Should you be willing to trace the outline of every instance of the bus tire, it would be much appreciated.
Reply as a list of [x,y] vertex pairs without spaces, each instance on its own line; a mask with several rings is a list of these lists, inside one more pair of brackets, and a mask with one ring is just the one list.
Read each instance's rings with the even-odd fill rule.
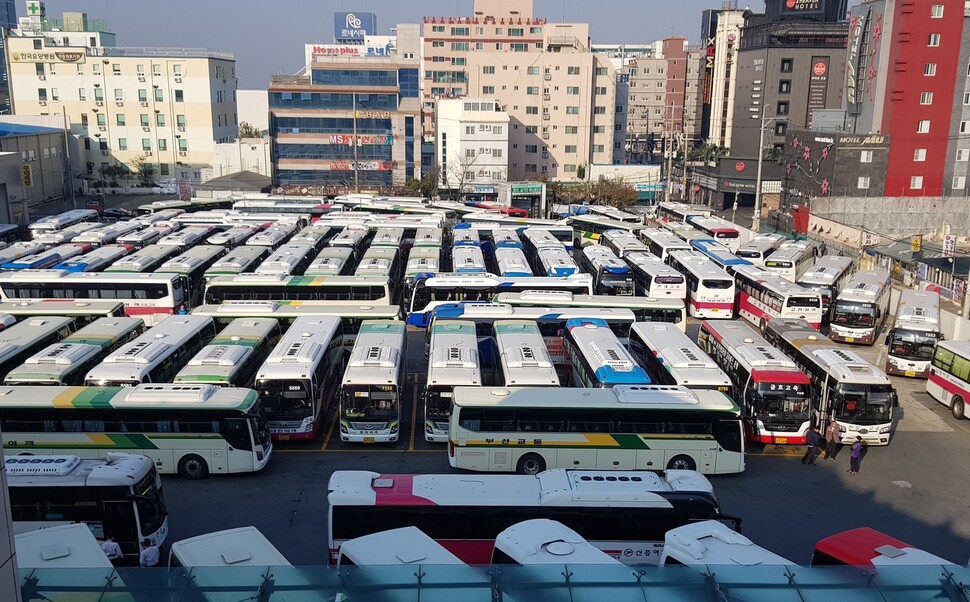
[[667,469],[688,470],[696,470],[696,463],[689,455],[677,455],[670,459],[667,465]]
[[195,480],[205,478],[208,474],[209,470],[206,461],[201,457],[195,454],[188,454],[180,459],[178,465],[178,473],[184,478],[191,480]]
[[517,464],[516,472],[519,474],[530,475],[534,475],[544,471],[546,468],[546,463],[544,459],[541,455],[534,453],[530,453],[521,457]]
[[951,401],[950,406],[951,413],[955,419],[962,420],[965,416],[965,402],[961,396],[954,396]]
[[768,324],[766,319],[762,318],[760,322],[760,327],[759,325],[761,335],[764,336],[767,330],[767,326]]

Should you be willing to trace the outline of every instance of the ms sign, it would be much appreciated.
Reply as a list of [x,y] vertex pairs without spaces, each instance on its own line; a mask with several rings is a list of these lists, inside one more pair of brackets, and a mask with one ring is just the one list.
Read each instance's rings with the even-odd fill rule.
[[353,41],[362,42],[366,36],[375,34],[376,30],[376,14],[368,12],[334,12],[334,29],[335,39],[339,42]]

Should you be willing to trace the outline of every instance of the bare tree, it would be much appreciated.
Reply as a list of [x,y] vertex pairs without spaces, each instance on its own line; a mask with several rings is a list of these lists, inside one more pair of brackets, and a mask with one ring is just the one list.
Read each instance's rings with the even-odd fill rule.
[[[453,161],[449,163],[447,170],[443,174],[443,183],[451,189],[452,193],[452,200],[460,200],[465,184],[474,179],[474,166],[478,161],[479,155],[471,156],[456,154]],[[457,183],[457,187],[449,187],[451,182]]]

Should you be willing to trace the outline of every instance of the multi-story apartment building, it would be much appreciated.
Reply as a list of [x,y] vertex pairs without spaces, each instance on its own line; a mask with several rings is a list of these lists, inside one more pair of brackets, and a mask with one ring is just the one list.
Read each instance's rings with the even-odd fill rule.
[[445,99],[438,102],[438,122],[436,152],[436,160],[439,167],[443,186],[451,188],[506,182],[508,174],[509,146],[509,116],[494,98],[465,97],[461,99]]
[[200,169],[211,164],[215,144],[232,140],[237,134],[235,59],[229,53],[201,50],[116,47],[114,35],[89,22],[85,13],[65,13],[60,29],[37,14],[21,18],[18,28],[7,32],[5,59],[8,67],[12,110],[17,115],[64,115],[73,136],[77,139],[78,155],[74,162],[81,172],[98,178],[108,166],[118,166],[128,171],[150,168],[155,178],[198,181]]
[[[17,22],[15,0],[0,0],[0,29],[4,30],[16,28]],[[9,87],[7,70],[5,61],[0,61],[0,112],[9,113]],[[4,37],[0,34],[0,55],[2,55],[5,42]],[[34,0],[28,3],[28,11],[35,4],[40,4]],[[39,11],[39,6],[34,9]]]
[[398,24],[394,44],[380,46],[381,52],[368,52],[369,44],[339,45],[310,44],[307,48],[309,60],[302,75],[274,76],[269,88],[269,126],[273,147],[273,177],[275,185],[313,187],[322,191],[389,190],[421,175],[421,102],[419,88],[420,49],[420,29],[418,25]]
[[741,32],[750,11],[738,10],[736,0],[726,4],[726,8],[703,11],[701,34],[703,62],[701,109],[698,119],[698,137],[710,144],[728,147],[733,133],[738,51]]

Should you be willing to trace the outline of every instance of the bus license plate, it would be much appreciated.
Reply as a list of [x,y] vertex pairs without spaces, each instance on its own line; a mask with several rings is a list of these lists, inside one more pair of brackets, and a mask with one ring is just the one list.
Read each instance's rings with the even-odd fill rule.
[[375,438],[373,437],[364,437],[363,440],[364,443],[373,443],[375,442]]
[[720,310],[717,308],[711,308],[711,312],[714,313],[718,312]]
[[290,435],[284,434],[278,434],[277,439],[281,441],[286,441],[290,440]]
[[855,342],[855,338],[853,337],[845,337],[844,340],[849,343],[853,343]]
[[776,438],[775,443],[778,444],[786,444],[788,443],[788,439],[786,438]]
[[906,377],[914,377],[916,376],[916,372],[914,371],[906,371],[905,374]]

